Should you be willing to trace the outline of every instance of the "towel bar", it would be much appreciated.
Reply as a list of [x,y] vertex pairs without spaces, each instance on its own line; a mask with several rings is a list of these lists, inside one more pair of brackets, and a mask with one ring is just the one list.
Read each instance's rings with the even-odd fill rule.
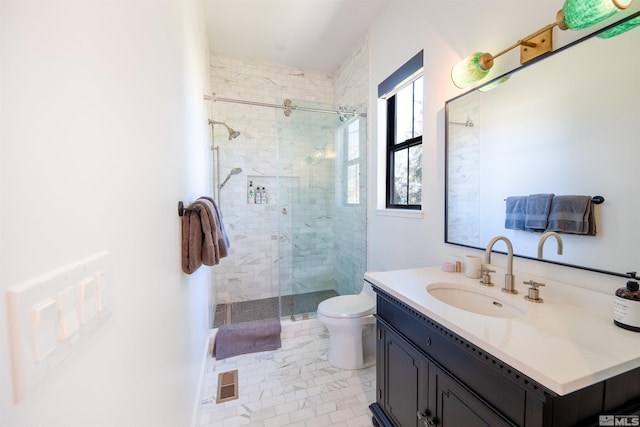
[[184,207],[184,203],[181,201],[179,201],[178,204],[178,215],[181,217],[185,215],[183,214],[187,211],[191,211],[193,209],[186,208]]
[[[592,203],[595,204],[600,204],[604,203],[605,199],[603,196],[596,195],[591,198]],[[506,201],[506,199],[503,200]]]

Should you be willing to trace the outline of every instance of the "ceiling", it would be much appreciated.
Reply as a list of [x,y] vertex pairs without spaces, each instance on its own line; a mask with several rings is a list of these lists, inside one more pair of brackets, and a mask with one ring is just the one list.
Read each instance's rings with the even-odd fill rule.
[[204,0],[205,16],[211,54],[234,58],[280,64],[308,70],[333,73],[352,52],[365,35],[368,29],[383,7],[390,0]]

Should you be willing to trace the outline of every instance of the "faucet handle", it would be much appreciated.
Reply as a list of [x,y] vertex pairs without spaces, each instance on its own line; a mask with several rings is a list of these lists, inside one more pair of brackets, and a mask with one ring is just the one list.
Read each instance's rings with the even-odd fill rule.
[[532,280],[527,281],[523,281],[523,284],[531,285],[528,291],[528,295],[524,297],[527,301],[538,303],[542,303],[543,299],[539,297],[539,286],[545,286],[545,283],[536,282]]
[[482,277],[480,281],[480,284],[487,287],[494,286],[493,282],[492,284],[490,273],[494,273],[496,271],[494,270],[490,270],[489,268],[485,267],[481,269],[481,275]]

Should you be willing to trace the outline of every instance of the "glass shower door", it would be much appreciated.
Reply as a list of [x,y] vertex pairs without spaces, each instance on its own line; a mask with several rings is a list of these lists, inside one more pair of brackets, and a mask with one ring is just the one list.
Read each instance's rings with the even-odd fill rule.
[[[317,306],[322,300],[339,294],[359,292],[360,287],[354,286],[354,274],[362,276],[366,262],[366,202],[366,150],[366,119],[356,118],[344,123],[339,121],[338,115],[294,110],[289,118],[280,111],[277,118],[278,190],[280,215],[278,239],[280,284],[282,315],[300,317],[316,312]],[[306,104],[298,106],[336,111],[335,105]],[[347,140],[351,129],[351,145]]]

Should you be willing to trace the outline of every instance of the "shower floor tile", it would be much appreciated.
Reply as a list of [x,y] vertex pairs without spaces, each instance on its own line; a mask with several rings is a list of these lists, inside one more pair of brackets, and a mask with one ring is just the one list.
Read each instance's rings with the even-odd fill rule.
[[[218,304],[216,307],[213,327],[216,328],[229,323],[236,323],[269,318],[279,317],[278,308],[278,297],[270,298],[226,304]],[[293,314],[311,313],[315,313],[318,305],[322,301],[328,298],[339,295],[333,290],[323,291],[284,296],[282,298],[282,316],[289,316]]]
[[[253,427],[288,426],[305,427],[345,427],[372,426],[369,404],[375,401],[375,366],[360,370],[342,370],[331,367],[327,361],[328,333],[325,327],[316,319],[297,321],[282,319],[282,347],[278,350],[237,356],[218,361],[209,357],[203,382],[202,399],[199,409],[199,427],[212,427],[248,426]],[[216,405],[217,381],[219,373],[238,369],[238,399]]]

